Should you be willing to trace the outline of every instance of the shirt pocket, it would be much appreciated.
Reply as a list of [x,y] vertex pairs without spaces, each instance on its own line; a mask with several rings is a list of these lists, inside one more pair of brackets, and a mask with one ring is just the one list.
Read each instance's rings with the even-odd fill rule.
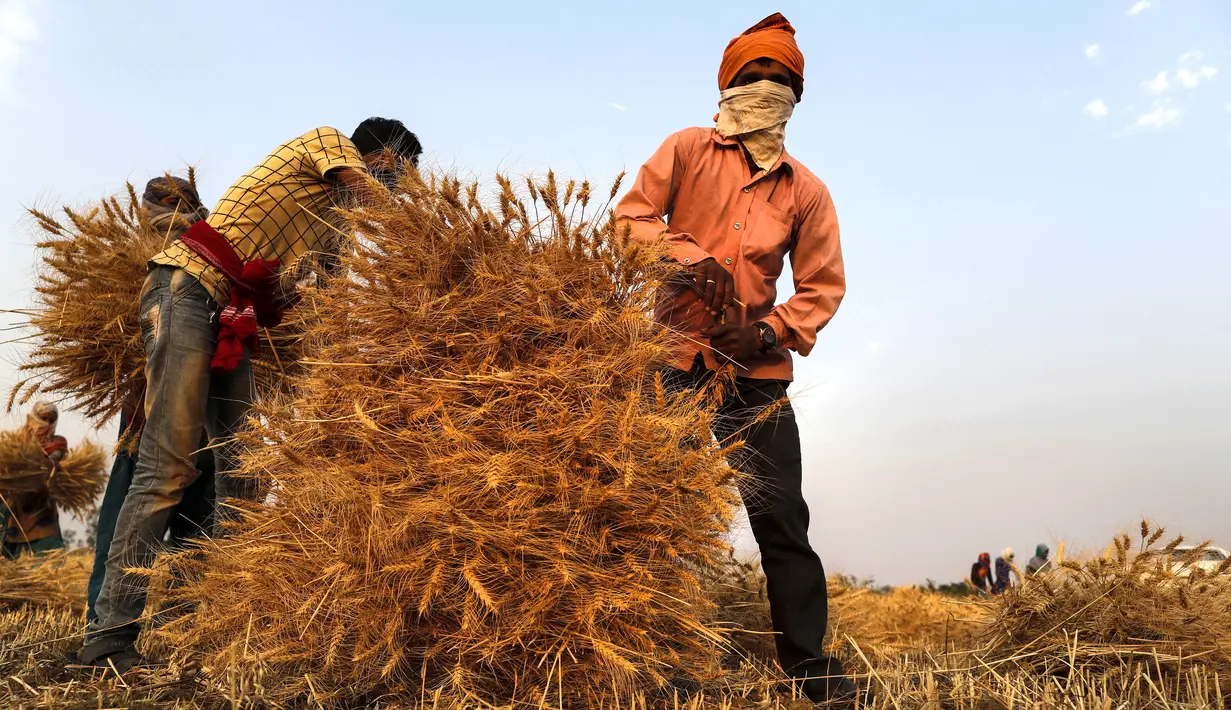
[[784,260],[789,249],[792,232],[792,219],[786,212],[768,203],[764,203],[753,208],[757,212],[754,227],[749,233],[742,247],[743,259],[754,266],[768,280],[778,279],[783,270]]

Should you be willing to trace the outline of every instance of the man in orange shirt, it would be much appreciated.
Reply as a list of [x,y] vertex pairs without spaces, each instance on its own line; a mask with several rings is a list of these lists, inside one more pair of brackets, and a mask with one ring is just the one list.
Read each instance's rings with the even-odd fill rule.
[[[747,445],[734,465],[750,475],[743,496],[763,560],[780,663],[810,699],[850,704],[859,692],[838,661],[825,655],[823,644],[827,623],[826,578],[821,562],[808,541],[809,512],[801,491],[802,473],[799,432],[789,400],[765,423],[754,422],[758,411],[785,399],[793,371],[789,349],[806,356],[815,344],[817,332],[831,320],[846,290],[836,214],[827,186],[784,150],[785,125],[802,94],[804,60],[787,19],[775,13],[730,42],[719,69],[720,110],[714,128],[688,128],[670,136],[643,167],[615,214],[635,239],[650,242],[665,238],[673,257],[688,273],[687,285],[658,304],[655,318],[690,335],[667,379],[676,387],[700,387],[720,367],[732,363],[738,376],[719,413],[714,432],[720,438],[741,437]],[[796,292],[783,303],[776,303],[776,284],[789,254]]]

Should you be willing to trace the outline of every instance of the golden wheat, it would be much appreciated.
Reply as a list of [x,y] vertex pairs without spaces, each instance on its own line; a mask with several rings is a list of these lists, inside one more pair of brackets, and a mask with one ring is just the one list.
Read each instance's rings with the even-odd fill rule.
[[427,692],[458,700],[477,696],[490,703],[537,702],[546,694],[580,707],[655,689],[677,675],[704,680],[717,676],[724,635],[707,621],[711,608],[695,573],[725,554],[724,534],[736,501],[725,449],[709,436],[715,393],[670,394],[659,376],[679,337],[648,318],[660,284],[673,273],[659,251],[616,233],[605,208],[594,209],[588,184],[557,185],[552,175],[531,187],[536,200],[522,201],[506,179],[492,209],[481,204],[478,188],[447,177],[405,177],[399,195],[385,193],[349,216],[360,240],[346,264],[349,274],[301,306],[315,311],[305,375],[293,401],[259,408],[261,426],[248,435],[242,473],[273,482],[276,503],[253,507],[229,539],[205,545],[206,556],[183,562],[197,579],[176,592],[198,610],[167,631],[173,645],[201,655],[207,672],[230,683],[251,684],[259,674],[269,702]]
[[[139,316],[139,302],[150,258],[166,247],[172,235],[151,225],[131,184],[124,195],[107,198],[82,210],[64,207],[59,218],[45,211],[29,210],[41,237],[35,245],[41,262],[33,307],[16,312],[26,317],[27,336],[22,339],[32,347],[18,370],[26,375],[10,390],[8,411],[40,395],[62,401],[99,425],[143,401],[145,385],[145,352]],[[302,309],[277,328],[261,331],[261,346],[252,357],[258,392],[264,395],[281,391],[297,371],[300,343],[310,311]]]

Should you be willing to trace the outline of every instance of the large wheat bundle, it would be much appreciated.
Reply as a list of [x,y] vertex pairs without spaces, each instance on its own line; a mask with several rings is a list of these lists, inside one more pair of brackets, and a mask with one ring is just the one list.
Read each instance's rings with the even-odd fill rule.
[[[139,317],[139,301],[150,258],[167,246],[170,235],[150,223],[131,184],[123,196],[111,197],[80,211],[64,206],[61,218],[40,210],[29,210],[41,235],[35,246],[41,257],[33,307],[17,313],[26,317],[31,350],[18,370],[26,375],[10,392],[8,410],[41,394],[52,400],[67,400],[73,409],[99,424],[111,419],[124,407],[141,401],[145,386],[145,354]],[[258,392],[271,392],[288,384],[298,361],[303,322],[293,318],[276,329],[261,333],[262,347],[253,358]],[[312,315],[301,309],[299,318]]]
[[559,188],[551,176],[523,203],[504,179],[497,208],[480,205],[478,189],[449,178],[404,178],[398,198],[385,193],[350,218],[362,239],[347,265],[350,275],[302,306],[317,310],[310,364],[293,403],[260,409],[262,426],[250,435],[242,472],[275,481],[274,502],[250,511],[228,540],[208,544],[196,580],[177,593],[199,610],[168,629],[174,645],[203,654],[206,671],[263,692],[275,702],[306,695],[318,702],[393,694],[412,702],[424,692],[463,703],[540,702],[546,694],[568,707],[583,707],[659,685],[676,675],[703,677],[717,669],[724,636],[706,621],[711,610],[695,572],[721,559],[735,498],[724,450],[708,434],[713,405],[709,393],[672,395],[658,376],[676,337],[647,318],[655,291],[670,273],[658,253],[617,236],[605,210],[591,207],[589,186]]
[[89,440],[76,446],[57,464],[53,464],[37,441],[23,432],[0,432],[0,493],[32,493],[48,489],[52,499],[59,507],[79,515],[84,515],[91,510],[102,493],[107,479],[107,456],[103,449]]

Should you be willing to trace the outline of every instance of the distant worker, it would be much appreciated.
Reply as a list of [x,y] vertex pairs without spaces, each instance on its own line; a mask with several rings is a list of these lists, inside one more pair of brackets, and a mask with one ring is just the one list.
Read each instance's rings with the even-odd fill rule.
[[[768,583],[777,654],[782,667],[808,699],[853,705],[860,691],[838,660],[826,653],[827,592],[824,568],[808,537],[809,511],[801,489],[803,477],[798,424],[787,396],[792,377],[792,351],[806,357],[846,293],[835,201],[825,184],[784,148],[785,128],[804,89],[804,58],[787,19],[775,13],[730,41],[718,69],[719,109],[715,126],[686,128],[670,135],[641,168],[631,188],[616,208],[617,228],[646,243],[664,241],[684,280],[656,304],[655,319],[688,335],[664,377],[675,390],[704,388],[721,368],[735,364],[736,375],[714,425],[720,441],[742,440],[745,448],[732,464],[749,474],[743,496]],[[790,297],[778,302],[776,284],[789,257],[795,286]],[[758,420],[759,411],[778,405],[769,421]]]
[[1032,576],[1039,573],[1047,571],[1051,568],[1051,562],[1049,558],[1050,548],[1045,544],[1039,544],[1036,548],[1036,554],[1028,563],[1025,570],[1027,576]]
[[[35,492],[4,492],[4,504],[0,509],[5,515],[3,554],[5,558],[14,559],[24,553],[43,553],[62,548],[64,543],[59,522],[58,512],[49,490],[45,487]],[[21,435],[30,437],[41,446],[48,459],[49,466],[57,465],[67,452],[67,440],[55,433],[58,420],[58,408],[53,403],[39,402],[34,405],[21,431]]]
[[983,593],[988,594],[992,593],[993,580],[990,554],[986,552],[980,554],[978,559],[972,566],[970,577],[970,581],[973,587]]
[[[132,483],[140,441],[139,437],[143,416],[134,416],[139,411],[127,408],[120,415],[120,442],[103,499],[98,509],[94,564],[87,587],[87,621],[96,620],[95,606],[105,575],[107,559],[121,507]],[[194,187],[183,178],[165,176],[149,180],[141,197],[141,208],[153,227],[169,241],[177,240],[195,223],[209,215]],[[181,500],[174,508],[168,523],[170,549],[180,549],[186,540],[208,533],[214,498],[214,459],[204,434],[196,464],[200,475],[185,489]]]
[[996,573],[993,590],[993,594],[1000,594],[1015,586],[1015,579],[1018,574],[1014,566],[1015,552],[1010,548],[1005,548],[996,562],[995,569]]

